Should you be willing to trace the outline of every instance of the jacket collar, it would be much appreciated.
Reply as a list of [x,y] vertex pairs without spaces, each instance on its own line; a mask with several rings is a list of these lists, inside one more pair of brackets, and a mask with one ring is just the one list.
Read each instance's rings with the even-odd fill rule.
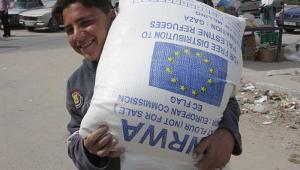
[[83,64],[87,66],[89,70],[93,71],[91,72],[96,72],[98,63],[98,61],[91,61],[83,60]]

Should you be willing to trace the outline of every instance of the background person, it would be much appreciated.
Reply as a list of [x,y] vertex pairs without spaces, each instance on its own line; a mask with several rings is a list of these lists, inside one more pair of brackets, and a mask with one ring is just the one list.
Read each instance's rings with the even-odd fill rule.
[[8,10],[10,6],[10,0],[0,0],[0,16],[3,27],[4,32],[3,37],[9,37],[11,36],[9,23],[8,20]]

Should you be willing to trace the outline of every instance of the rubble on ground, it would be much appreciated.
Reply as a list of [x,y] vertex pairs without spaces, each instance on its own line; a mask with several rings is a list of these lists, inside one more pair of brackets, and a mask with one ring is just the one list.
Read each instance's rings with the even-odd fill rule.
[[300,96],[295,97],[285,92],[281,92],[259,88],[256,87],[254,83],[249,82],[242,80],[240,89],[236,97],[240,105],[241,110],[242,114],[252,114],[262,118],[261,124],[264,125],[277,124],[275,123],[283,124],[289,128],[296,129],[300,129]]

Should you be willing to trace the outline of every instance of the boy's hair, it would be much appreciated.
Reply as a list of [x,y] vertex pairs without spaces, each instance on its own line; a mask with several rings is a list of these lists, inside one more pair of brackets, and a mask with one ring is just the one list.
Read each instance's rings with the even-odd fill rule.
[[106,14],[110,12],[110,11],[113,7],[111,1],[112,0],[57,0],[57,1],[54,6],[52,10],[52,17],[56,18],[59,21],[63,21],[63,19],[62,14],[64,9],[68,7],[68,6],[77,2],[81,3],[83,6],[88,7],[95,7],[99,9]]

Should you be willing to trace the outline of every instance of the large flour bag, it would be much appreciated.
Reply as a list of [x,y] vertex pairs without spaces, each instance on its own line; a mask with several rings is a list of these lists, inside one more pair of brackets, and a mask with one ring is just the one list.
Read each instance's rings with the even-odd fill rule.
[[241,43],[245,25],[244,20],[221,12],[195,0],[121,0],[120,5],[120,12],[113,24],[108,35],[97,69],[94,93],[90,107],[81,124],[79,133],[83,137],[104,123],[109,125],[111,133],[117,137],[120,145],[125,147],[128,153],[139,153],[166,159],[189,162],[193,161],[191,156],[194,146],[203,138],[213,133],[217,128],[230,97],[235,91],[240,82],[242,66]]

